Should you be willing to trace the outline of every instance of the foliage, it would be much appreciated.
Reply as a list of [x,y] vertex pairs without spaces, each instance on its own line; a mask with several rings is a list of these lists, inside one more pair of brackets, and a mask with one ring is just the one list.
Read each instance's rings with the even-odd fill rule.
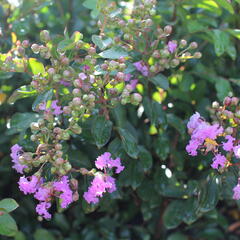
[[[134,12],[140,1],[75,0],[43,1],[24,0],[17,6],[10,2],[2,0],[0,8],[0,64],[0,75],[1,87],[0,91],[1,165],[1,199],[12,197],[17,201],[20,207],[11,199],[0,201],[0,208],[4,213],[0,218],[6,227],[0,223],[0,234],[12,236],[16,239],[88,239],[234,239],[239,239],[236,224],[239,218],[238,202],[232,200],[232,189],[237,184],[238,167],[232,166],[222,174],[209,168],[210,158],[205,156],[194,159],[187,155],[185,148],[189,139],[186,126],[189,117],[197,110],[207,119],[212,111],[211,102],[216,100],[221,101],[228,95],[238,95],[239,87],[239,78],[238,73],[240,28],[239,21],[240,1],[215,0],[211,1],[173,0],[157,1],[155,9],[151,9],[151,1],[144,1],[145,7],[151,10],[151,22],[147,16],[143,25],[139,24],[138,18],[145,17],[146,12],[142,11]],[[56,97],[56,90],[60,85],[57,77],[44,85],[42,79],[50,79],[49,69],[55,66],[48,55],[61,61],[60,71],[69,70],[72,75],[66,81],[71,82],[82,70],[83,65],[90,65],[90,74],[101,80],[94,85],[92,90],[99,101],[92,105],[91,99],[86,100],[87,111],[82,114],[76,111],[64,117],[64,129],[70,129],[66,138],[61,140],[64,155],[74,169],[92,169],[97,156],[105,152],[111,152],[114,158],[120,157],[125,168],[117,179],[117,191],[110,194],[106,194],[97,205],[89,204],[81,197],[90,185],[91,177],[74,172],[69,175],[79,181],[79,201],[75,202],[66,211],[54,205],[52,221],[38,221],[35,211],[35,200],[22,194],[18,188],[19,175],[11,168],[10,147],[18,142],[26,152],[35,152],[39,142],[33,140],[30,124],[38,121],[44,115],[39,109],[39,104],[45,102],[49,105]],[[127,84],[116,83],[116,79],[122,78],[117,73],[122,71],[126,74],[131,73],[139,80],[135,89],[123,97]],[[73,94],[68,87],[61,86],[59,91],[60,101],[63,106],[73,101]],[[166,56],[167,42],[176,40],[179,45],[187,45],[177,55],[173,54]],[[133,65],[141,59],[149,69],[150,75],[146,77]],[[30,44],[41,43],[51,51],[36,51],[31,51]],[[104,64],[112,66],[117,62],[119,67],[124,56],[124,68],[105,68]],[[110,86],[98,85],[109,77],[114,80]],[[192,42],[197,42],[199,47],[188,54]],[[92,57],[79,61],[75,61],[79,54]],[[50,167],[46,166],[45,176],[51,179]],[[42,29],[47,29],[52,40],[46,41],[47,33]],[[60,56],[66,56],[71,62],[66,63]],[[110,95],[111,88],[117,89],[116,94]],[[107,105],[103,100],[107,97],[111,100]],[[9,213],[14,210],[11,214],[17,222],[18,228]],[[72,117],[75,121],[71,124],[67,120]],[[198,60],[199,55],[196,51],[201,51],[202,58]],[[35,86],[33,80],[42,83]],[[47,132],[41,132],[43,140]],[[133,25],[130,19],[135,19]]]

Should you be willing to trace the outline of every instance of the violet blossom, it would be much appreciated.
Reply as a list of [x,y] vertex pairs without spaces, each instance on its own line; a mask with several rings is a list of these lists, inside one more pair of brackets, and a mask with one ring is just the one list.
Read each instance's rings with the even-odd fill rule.
[[233,199],[238,200],[240,200],[240,184],[238,183],[233,189],[234,194],[233,195]]
[[47,202],[43,202],[39,203],[36,207],[36,211],[38,214],[46,219],[50,219],[51,218],[51,214],[48,211],[48,210],[51,206],[51,203]]
[[35,193],[39,186],[41,181],[37,176],[34,175],[30,177],[26,177],[24,176],[20,177],[18,184],[19,184],[19,188],[25,195],[28,194]]
[[211,165],[212,168],[217,169],[218,169],[219,166],[223,168],[225,165],[227,161],[226,157],[220,154],[217,154],[213,159],[213,163]]
[[225,139],[228,141],[226,142],[221,143],[223,144],[223,149],[226,151],[232,151],[234,146],[233,145],[235,140],[236,139],[231,136],[231,135],[227,135],[226,137],[225,135]]
[[174,41],[169,41],[167,45],[168,46],[168,50],[170,53],[174,53],[176,51],[177,47],[177,43]]
[[144,63],[143,61],[139,61],[132,64],[136,67],[137,70],[141,72],[143,76],[148,76],[149,73],[148,68]]
[[19,173],[23,174],[23,171],[26,167],[27,169],[27,166],[22,164],[19,162],[19,158],[23,152],[22,147],[17,144],[16,144],[11,147],[11,153],[10,155],[12,159],[12,161],[14,164],[12,168],[13,168]]

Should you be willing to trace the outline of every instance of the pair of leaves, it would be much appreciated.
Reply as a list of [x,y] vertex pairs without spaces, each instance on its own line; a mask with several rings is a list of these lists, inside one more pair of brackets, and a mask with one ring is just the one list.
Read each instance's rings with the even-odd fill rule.
[[18,206],[17,202],[13,199],[8,198],[0,201],[0,209],[1,213],[0,218],[0,234],[6,236],[15,236],[18,230],[15,220],[11,217],[9,213],[16,209]]

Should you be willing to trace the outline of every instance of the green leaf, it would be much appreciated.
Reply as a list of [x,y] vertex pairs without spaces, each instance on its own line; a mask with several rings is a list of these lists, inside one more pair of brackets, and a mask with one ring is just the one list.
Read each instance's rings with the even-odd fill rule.
[[202,184],[199,194],[199,206],[198,208],[200,212],[204,213],[214,209],[218,201],[219,195],[219,180],[217,176],[212,176],[214,177],[208,176],[207,180],[203,181]]
[[10,129],[7,130],[7,135],[10,135],[15,134],[20,132],[24,132],[27,128],[29,128],[31,123],[37,121],[37,120],[39,117],[39,115],[38,114],[30,113],[17,113],[15,114],[14,114],[10,122]]
[[86,0],[83,2],[83,6],[87,8],[93,10],[91,11],[91,15],[94,19],[95,18],[99,15],[99,11],[97,7],[98,0]]
[[41,103],[47,102],[48,101],[52,99],[53,95],[53,90],[51,89],[49,90],[48,90],[43,93],[42,93],[39,95],[38,96],[35,100],[32,106],[33,111],[35,111],[37,106]]
[[7,198],[0,201],[0,208],[2,208],[6,210],[7,213],[8,211],[8,213],[13,211],[14,210],[19,206],[17,202],[13,199],[9,198]]
[[15,236],[18,230],[15,220],[7,213],[4,213],[4,214],[0,216],[0,234],[5,236],[9,236],[10,237]]
[[183,233],[177,232],[179,233],[173,233],[166,239],[169,240],[188,240],[189,238],[185,235],[181,234]]
[[224,8],[230,12],[232,14],[234,14],[234,10],[232,4],[226,0],[215,0],[216,3],[220,6]]
[[22,86],[14,91],[10,97],[9,96],[8,103],[10,104],[14,104],[16,100],[24,98],[26,98],[30,97],[35,96],[37,95],[37,91],[32,86],[28,85],[23,85],[25,86]]
[[98,46],[101,50],[103,50],[109,46],[112,42],[112,39],[111,38],[107,38],[103,39],[102,37],[97,35],[93,35],[92,38],[93,43]]
[[153,162],[152,156],[151,153],[142,146],[140,146],[139,149],[139,164],[143,170],[145,172],[149,171],[151,169]]
[[124,129],[120,128],[118,128],[118,131],[120,135],[122,141],[123,147],[127,154],[131,157],[136,159],[137,158],[139,153],[139,149],[137,145],[137,141],[134,136],[130,134],[130,132]]
[[186,130],[185,126],[180,118],[176,116],[173,114],[167,114],[167,120],[168,124],[175,128],[182,136],[185,136],[185,130]]
[[217,92],[217,96],[221,102],[231,91],[232,91],[230,83],[225,79],[220,77],[218,77],[220,78],[216,81],[215,86]]
[[121,57],[127,57],[128,55],[128,54],[122,47],[118,46],[115,46],[111,48],[102,52],[99,54],[102,58],[113,59],[119,59]]
[[29,71],[31,71],[33,75],[42,74],[45,72],[45,69],[43,64],[36,59],[34,58],[30,58],[28,61],[28,67]]
[[37,229],[35,233],[34,234],[34,240],[44,240],[42,239],[47,240],[54,240],[56,239],[51,232],[44,229]]
[[182,200],[174,200],[168,205],[165,211],[163,216],[163,220],[164,224],[167,229],[171,229],[175,228],[180,225],[181,221],[182,223],[182,219],[184,212],[184,201]]
[[57,50],[59,52],[65,52],[66,50],[70,50],[74,48],[75,47],[75,43],[73,39],[66,39],[58,43]]
[[237,51],[235,46],[231,43],[226,47],[226,51],[228,55],[233,59],[231,60],[235,60],[237,56]]
[[168,136],[165,134],[161,134],[161,136],[160,134],[154,143],[154,145],[157,155],[161,158],[159,159],[166,160],[170,152],[170,144]]
[[135,190],[140,186],[144,178],[144,171],[143,173],[140,163],[139,165],[139,160],[138,160],[133,159],[128,162],[127,161],[126,167],[119,177],[119,184],[122,186],[130,186]]
[[213,30],[212,34],[215,50],[217,56],[220,56],[225,52],[226,48],[229,44],[229,37],[228,33],[222,31],[218,29],[214,29],[216,30]]
[[104,116],[96,116],[94,120],[92,126],[92,134],[96,143],[97,147],[100,148],[107,144],[111,136],[112,126],[113,125],[111,121],[107,120],[106,119]]
[[24,234],[22,232],[18,231],[14,238],[14,240],[26,240],[26,238]]
[[162,88],[166,90],[169,88],[169,82],[167,78],[167,76],[166,78],[163,74],[159,74],[149,79],[152,83],[154,83],[156,87],[158,87]]
[[[238,39],[240,39],[240,29],[227,29],[227,30],[230,34]],[[240,0],[239,1],[240,3]]]

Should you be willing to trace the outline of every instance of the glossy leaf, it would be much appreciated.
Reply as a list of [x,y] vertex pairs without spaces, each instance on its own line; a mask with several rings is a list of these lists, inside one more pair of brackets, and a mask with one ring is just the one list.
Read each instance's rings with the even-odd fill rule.
[[9,198],[6,198],[0,201],[0,208],[4,209],[4,211],[5,209],[7,213],[8,211],[8,213],[13,211],[14,210],[19,206],[17,202],[13,199]]
[[111,136],[112,126],[113,125],[111,121],[107,120],[106,119],[104,116],[96,116],[92,124],[92,134],[96,143],[97,147],[100,148],[107,144]]
[[121,128],[118,128],[118,131],[120,135],[122,141],[123,147],[126,152],[129,156],[133,158],[137,158],[139,153],[139,149],[137,145],[137,141],[135,137],[126,130]]

